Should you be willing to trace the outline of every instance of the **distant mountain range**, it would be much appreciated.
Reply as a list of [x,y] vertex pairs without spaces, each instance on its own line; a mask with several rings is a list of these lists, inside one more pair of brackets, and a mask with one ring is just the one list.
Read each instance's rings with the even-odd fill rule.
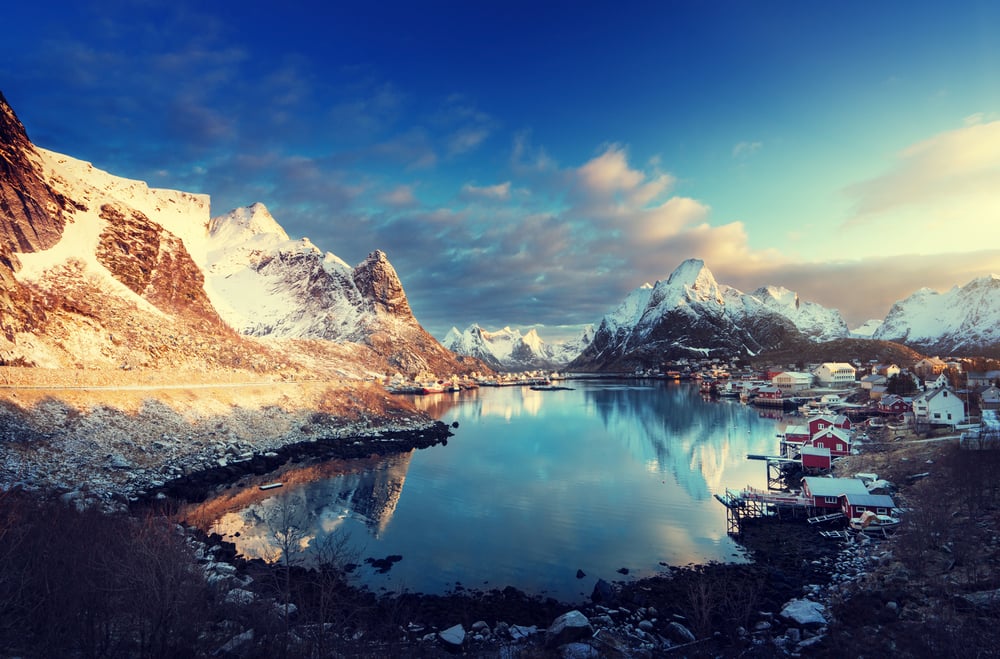
[[480,360],[497,370],[506,371],[518,371],[548,369],[560,369],[582,352],[592,339],[593,327],[587,326],[575,340],[551,345],[543,341],[533,328],[524,335],[508,327],[492,332],[473,324],[463,332],[453,327],[443,341],[444,346],[457,354],[470,356]]
[[894,305],[885,321],[871,320],[851,331],[838,311],[801,299],[796,293],[783,287],[765,286],[748,293],[717,282],[702,260],[690,259],[681,264],[666,280],[638,287],[579,340],[559,346],[548,345],[532,330],[526,338],[508,328],[490,333],[474,325],[462,333],[453,328],[444,342],[450,350],[479,358],[499,369],[564,368],[571,370],[629,370],[649,367],[680,358],[752,356],[768,351],[795,348],[855,337],[900,343],[929,354],[992,354],[1000,344],[1000,276],[984,277],[942,295],[925,289]]

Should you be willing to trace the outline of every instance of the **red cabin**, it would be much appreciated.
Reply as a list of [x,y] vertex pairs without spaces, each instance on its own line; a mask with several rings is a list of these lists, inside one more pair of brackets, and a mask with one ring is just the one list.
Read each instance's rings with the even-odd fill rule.
[[830,426],[813,435],[808,444],[816,448],[824,448],[828,449],[833,457],[840,457],[850,455],[850,436],[847,431],[837,427]]
[[808,420],[808,425],[810,436],[813,436],[820,431],[832,426],[846,430],[851,430],[852,426],[850,419],[844,415],[822,415],[813,417]]
[[805,477],[802,480],[802,496],[812,499],[812,506],[816,508],[837,509],[841,508],[841,497],[847,494],[858,495],[868,495],[868,490],[860,479],[845,478]]
[[901,397],[894,394],[881,397],[877,405],[877,409],[879,413],[889,415],[897,415],[912,411],[912,405]]
[[847,518],[853,518],[860,517],[861,513],[868,511],[881,515],[890,515],[892,510],[895,506],[893,499],[887,495],[861,494],[849,493],[841,496],[841,508]]
[[800,453],[800,458],[803,471],[811,474],[827,472],[832,468],[832,459],[831,452],[829,448],[806,445],[801,448]]

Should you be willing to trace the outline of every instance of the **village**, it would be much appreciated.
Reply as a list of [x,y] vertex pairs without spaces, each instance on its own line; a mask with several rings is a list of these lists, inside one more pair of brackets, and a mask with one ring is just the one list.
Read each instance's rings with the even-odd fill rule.
[[707,396],[738,397],[744,403],[783,409],[784,431],[777,435],[774,455],[747,455],[747,459],[765,462],[767,473],[767,490],[748,486],[714,495],[727,508],[727,532],[740,537],[745,520],[766,517],[799,519],[816,526],[824,537],[850,539],[856,533],[885,537],[899,527],[901,510],[892,496],[895,485],[872,472],[846,473],[839,466],[846,457],[861,454],[867,446],[901,441],[954,440],[962,449],[975,450],[1000,447],[1000,422],[996,413],[1000,405],[1000,370],[969,371],[962,362],[926,357],[907,370],[895,364],[830,362],[817,364],[808,370],[768,370],[759,376],[745,373],[735,377],[719,370],[708,377],[700,375],[702,392]]

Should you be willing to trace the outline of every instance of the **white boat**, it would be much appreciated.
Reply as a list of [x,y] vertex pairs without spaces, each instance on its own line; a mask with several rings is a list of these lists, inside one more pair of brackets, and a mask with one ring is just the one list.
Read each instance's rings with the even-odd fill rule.
[[900,523],[900,519],[887,515],[877,514],[871,511],[865,511],[858,517],[849,519],[849,527],[853,530],[868,533],[883,533],[895,530]]

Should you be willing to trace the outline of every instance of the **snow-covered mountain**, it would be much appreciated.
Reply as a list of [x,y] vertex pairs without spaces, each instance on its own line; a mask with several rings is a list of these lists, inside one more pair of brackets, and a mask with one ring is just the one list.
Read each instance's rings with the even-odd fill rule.
[[850,331],[850,337],[855,338],[870,339],[883,323],[883,319],[869,319],[856,328]]
[[944,294],[925,288],[894,304],[882,324],[874,334],[873,339],[900,342],[929,354],[971,354],[996,349],[1000,344],[1000,275],[994,274],[975,279],[962,286],[956,286]]
[[446,348],[459,355],[471,356],[482,361],[497,370],[514,371],[561,368],[578,355],[589,342],[592,330],[589,326],[574,340],[558,344],[547,344],[533,328],[523,335],[520,331],[505,327],[498,331],[488,331],[473,323],[463,332],[453,327],[442,342]]
[[847,336],[848,329],[839,313],[808,302],[802,302],[795,293],[782,288],[766,287],[749,294],[718,283],[702,260],[690,259],[681,264],[667,280],[645,285],[631,292],[617,308],[603,318],[589,347],[568,366],[572,369],[628,369],[638,366],[654,366],[664,361],[681,357],[724,357],[753,354],[805,339],[820,341]]
[[752,292],[751,296],[762,302],[765,307],[782,315],[791,320],[799,330],[813,341],[826,341],[847,337],[850,333],[849,328],[838,310],[829,309],[814,302],[801,300],[798,294],[783,287],[775,286],[764,286]]
[[[384,254],[376,250],[354,268],[305,240],[293,241],[259,203],[210,220],[208,195],[150,188],[145,182],[116,177],[86,162],[33,146],[8,102],[0,95],[0,236],[0,353],[6,363],[43,366],[178,368],[242,368],[265,372],[299,359],[311,366],[322,362],[340,373],[364,374],[376,370],[460,372],[470,369],[422,329],[413,317],[398,276]],[[232,328],[253,337],[336,340],[337,347],[245,339]]]

